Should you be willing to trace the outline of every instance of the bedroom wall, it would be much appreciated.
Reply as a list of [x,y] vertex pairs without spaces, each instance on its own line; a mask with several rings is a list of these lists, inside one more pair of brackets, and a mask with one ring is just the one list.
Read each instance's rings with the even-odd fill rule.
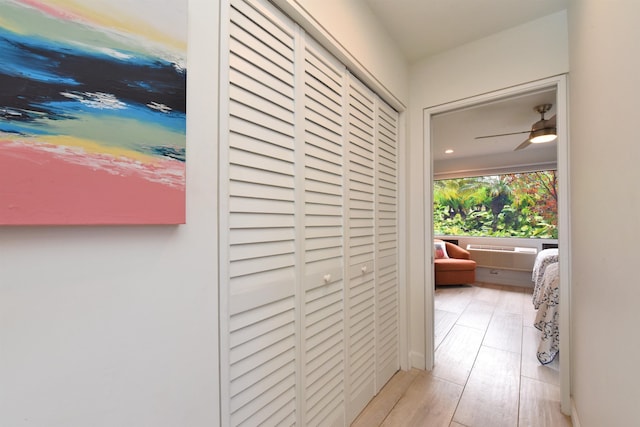
[[190,0],[190,24],[188,62],[187,225],[178,226],[80,227],[0,227],[0,425],[69,426],[213,426],[218,424],[218,357],[216,187],[218,3],[206,0]]
[[[409,245],[409,273],[411,312],[410,354],[412,366],[423,369],[425,360],[424,301],[425,280],[423,276],[425,255],[423,236],[428,232],[425,227],[424,196],[425,192],[423,174],[430,165],[423,165],[423,110],[430,107],[568,72],[568,53],[567,14],[563,11],[470,43],[416,63],[410,68],[409,151],[409,227],[411,231]],[[535,60],[531,58],[544,58],[544,60]]]
[[[638,409],[638,361],[640,357],[640,343],[638,339],[640,288],[638,284],[637,261],[640,226],[638,215],[640,208],[637,185],[640,180],[638,133],[637,125],[640,109],[638,102],[640,58],[640,31],[636,19],[640,14],[640,3],[633,0],[621,0],[606,2],[599,0],[575,0],[570,3],[569,16],[570,44],[570,105],[571,159],[572,249],[572,393],[581,427],[640,425],[640,413]],[[601,248],[616,248],[612,252]]]

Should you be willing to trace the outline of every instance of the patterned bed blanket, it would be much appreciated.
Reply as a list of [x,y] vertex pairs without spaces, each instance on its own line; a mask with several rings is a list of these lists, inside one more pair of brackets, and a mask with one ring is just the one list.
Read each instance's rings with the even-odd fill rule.
[[538,329],[543,333],[537,350],[537,357],[541,364],[549,364],[557,355],[559,348],[559,266],[558,261],[547,263],[539,283],[537,295],[534,294],[534,306],[538,309],[534,325]]
[[538,310],[541,299],[541,293],[543,286],[544,275],[547,267],[550,264],[558,262],[558,248],[553,248],[551,249],[546,249],[539,252],[535,261],[532,274],[532,281],[534,282],[533,303],[535,308]]

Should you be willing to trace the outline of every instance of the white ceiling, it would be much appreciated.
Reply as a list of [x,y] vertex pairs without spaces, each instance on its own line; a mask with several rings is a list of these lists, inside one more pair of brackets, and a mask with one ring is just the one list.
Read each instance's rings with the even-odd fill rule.
[[[443,113],[433,116],[432,121],[432,139],[436,141],[437,145],[433,151],[433,160],[442,160],[452,157],[460,157],[455,155],[459,151],[464,150],[466,156],[491,155],[507,151],[512,151],[526,139],[533,123],[537,122],[541,117],[534,107],[541,104],[555,104],[555,90],[545,90],[547,91],[524,95],[456,111]],[[539,144],[533,144],[518,152],[527,152],[543,146]],[[521,134],[500,136],[476,139],[476,137],[506,134],[517,132],[527,132]],[[544,115],[547,119],[553,116],[557,110],[552,106],[551,110]],[[446,149],[454,149],[453,155],[444,153]],[[461,123],[469,124],[462,127]]]
[[[434,172],[436,176],[449,175],[475,175],[480,171],[497,171],[503,168],[522,171],[536,169],[538,165],[553,167],[557,159],[557,142],[541,144],[530,144],[525,149],[515,150],[527,137],[532,125],[542,117],[534,110],[535,106],[542,104],[552,104],[552,109],[545,114],[546,120],[556,114],[556,88],[538,92],[525,94],[468,108],[439,114],[432,117],[431,127],[432,156],[434,163]],[[482,138],[476,137],[516,133],[517,134]],[[448,148],[454,151],[450,154],[444,153]]]
[[404,53],[406,58],[411,62],[499,32],[565,9],[568,5],[568,0],[364,0],[378,18],[382,25]]
[[[568,0],[364,0],[410,62],[418,60],[551,14],[567,8]],[[555,104],[555,91],[524,95],[454,112],[444,113],[432,119],[432,150],[435,174],[445,174],[457,171],[495,169],[497,165],[523,165],[556,162],[556,143],[530,145],[523,150],[513,151],[526,138],[525,134],[483,139],[474,139],[478,136],[530,130],[532,124],[541,118],[533,107],[543,103]],[[445,155],[444,150],[448,148],[454,149],[454,154]],[[544,118],[550,118],[555,112],[555,106]]]

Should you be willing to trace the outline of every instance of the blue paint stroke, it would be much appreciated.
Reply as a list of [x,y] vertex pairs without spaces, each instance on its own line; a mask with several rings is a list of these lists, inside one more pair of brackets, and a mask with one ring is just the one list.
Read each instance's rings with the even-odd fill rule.
[[[114,56],[77,44],[59,43],[40,37],[14,33],[0,26],[0,50],[2,57],[0,64],[0,131],[10,134],[29,135],[55,134],[58,127],[51,124],[55,121],[74,120],[90,115],[97,118],[104,117],[134,120],[149,126],[162,128],[168,132],[186,135],[186,70],[164,59],[136,53],[119,51],[119,55]],[[184,137],[180,146],[169,147],[145,140],[144,135],[139,135],[139,151],[184,161]],[[116,140],[109,145],[118,145]]]

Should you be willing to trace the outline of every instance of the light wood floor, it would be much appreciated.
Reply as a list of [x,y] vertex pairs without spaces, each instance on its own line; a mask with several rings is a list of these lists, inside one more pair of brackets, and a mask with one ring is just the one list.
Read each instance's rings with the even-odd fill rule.
[[445,286],[437,288],[435,294],[435,363],[432,372],[416,370],[398,372],[369,404],[352,425],[359,427],[386,426],[503,427],[552,427],[571,426],[570,418],[560,412],[560,397],[558,356],[551,364],[544,366],[537,361],[536,353],[539,331],[533,327],[535,311],[531,302],[531,290],[526,288],[484,284],[477,284],[472,286]]

